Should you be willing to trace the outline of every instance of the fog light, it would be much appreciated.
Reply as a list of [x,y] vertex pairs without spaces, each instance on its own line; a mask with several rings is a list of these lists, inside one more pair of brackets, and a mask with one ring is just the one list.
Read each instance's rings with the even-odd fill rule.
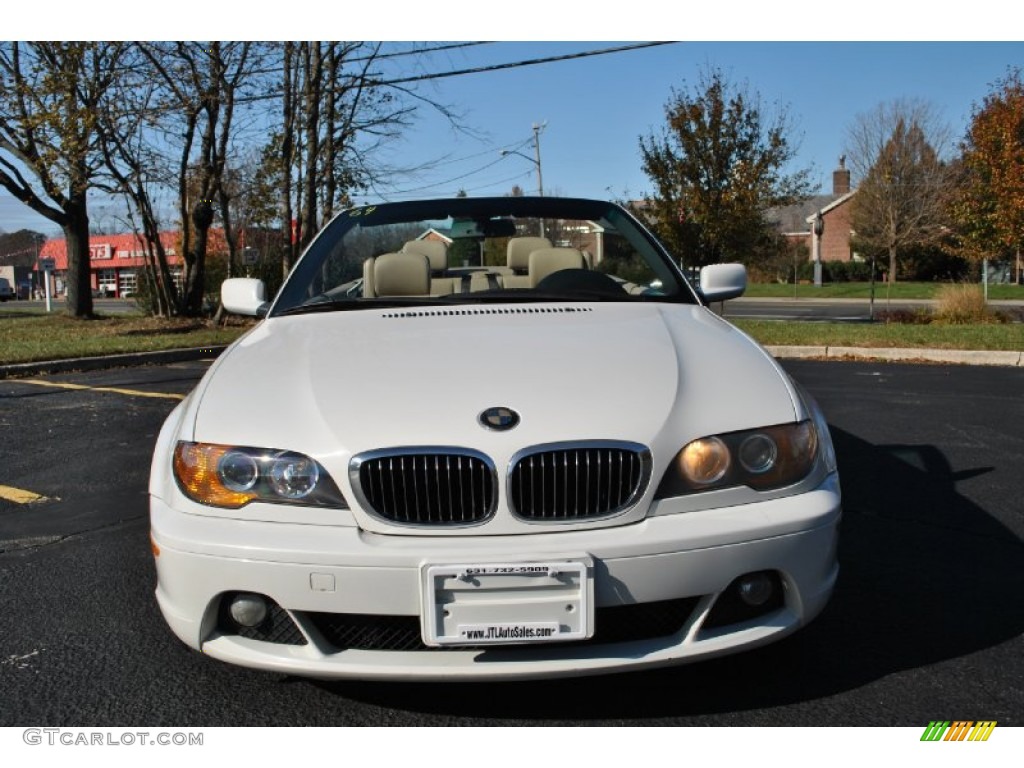
[[240,593],[231,598],[229,611],[233,621],[242,627],[257,627],[266,619],[268,612],[268,606],[265,598],[259,595],[248,593]]
[[738,593],[743,602],[752,607],[757,607],[765,604],[772,598],[775,589],[773,581],[769,574],[765,572],[759,572],[742,576],[736,587]]

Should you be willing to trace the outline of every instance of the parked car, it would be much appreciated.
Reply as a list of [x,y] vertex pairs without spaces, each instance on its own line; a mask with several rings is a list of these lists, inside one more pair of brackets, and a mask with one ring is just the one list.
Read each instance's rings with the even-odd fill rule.
[[5,278],[0,278],[0,302],[4,302],[8,300],[15,299],[16,297],[15,291],[10,282],[10,281]]
[[212,658],[259,669],[312,677],[420,680],[543,678],[648,668],[707,658],[776,641],[806,624],[825,607],[837,578],[836,543],[841,507],[836,461],[825,419],[811,397],[756,343],[706,307],[744,292],[747,274],[739,264],[706,267],[697,292],[645,226],[613,203],[573,199],[512,197],[411,202],[359,207],[342,212],[317,236],[271,302],[257,279],[231,278],[221,288],[225,310],[264,318],[218,358],[193,392],[169,415],[156,444],[149,487],[159,609],[178,638]]

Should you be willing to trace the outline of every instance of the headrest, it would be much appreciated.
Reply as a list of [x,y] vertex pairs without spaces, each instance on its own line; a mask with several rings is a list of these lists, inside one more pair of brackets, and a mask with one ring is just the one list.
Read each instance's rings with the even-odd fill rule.
[[522,272],[527,270],[529,265],[529,256],[533,251],[552,247],[551,241],[546,238],[529,236],[510,239],[507,248],[507,267]]
[[535,287],[539,282],[552,273],[558,271],[566,269],[584,269],[586,265],[582,253],[574,248],[562,247],[553,247],[534,250],[529,257],[529,274],[531,287]]
[[428,260],[423,254],[389,253],[377,257],[374,262],[374,291],[377,296],[411,296],[428,295],[430,286],[430,273]]
[[424,255],[428,258],[431,272],[442,272],[448,268],[447,246],[443,241],[422,239],[406,242],[400,252]]

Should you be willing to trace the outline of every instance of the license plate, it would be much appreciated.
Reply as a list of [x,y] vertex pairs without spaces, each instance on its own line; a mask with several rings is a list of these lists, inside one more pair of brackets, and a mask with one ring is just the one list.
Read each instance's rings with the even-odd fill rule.
[[522,563],[499,563],[435,564],[425,566],[422,571],[422,595],[423,601],[422,634],[425,645],[436,646],[523,644],[583,640],[593,635],[593,601],[592,564],[586,557],[569,560]]

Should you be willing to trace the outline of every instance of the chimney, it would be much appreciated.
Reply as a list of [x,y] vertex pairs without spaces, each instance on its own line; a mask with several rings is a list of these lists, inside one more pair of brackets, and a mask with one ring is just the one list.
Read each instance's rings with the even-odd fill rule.
[[845,167],[845,155],[839,156],[839,166],[833,173],[833,195],[837,197],[847,194],[851,188],[851,171]]

